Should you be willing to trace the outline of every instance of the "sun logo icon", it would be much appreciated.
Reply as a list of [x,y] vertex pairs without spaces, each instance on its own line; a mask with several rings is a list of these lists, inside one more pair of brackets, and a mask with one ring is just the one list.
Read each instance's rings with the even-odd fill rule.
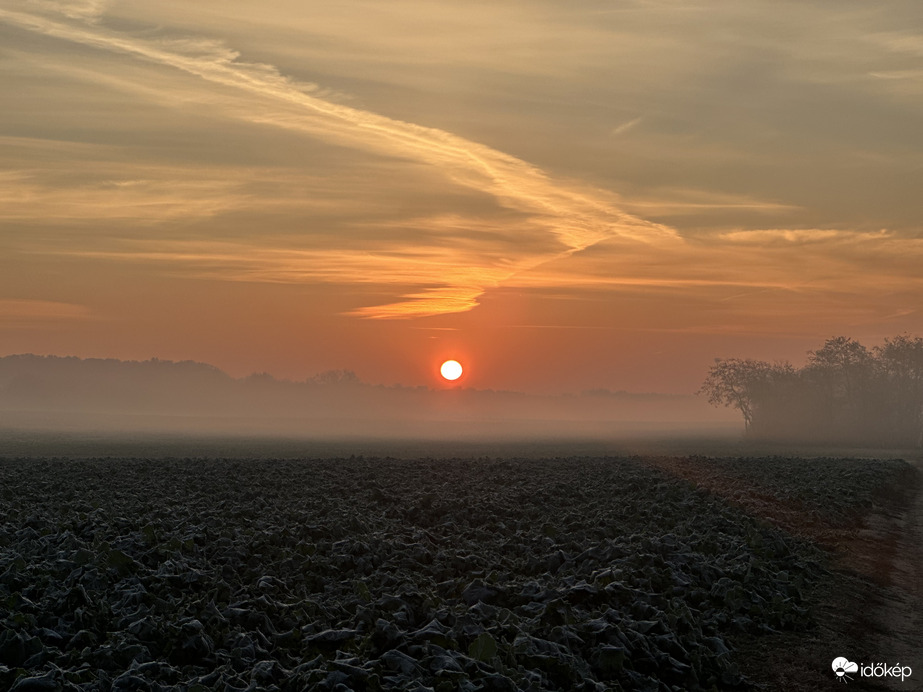
[[848,661],[845,657],[836,657],[832,663],[832,668],[839,680],[845,683],[852,678],[846,673],[856,673],[858,670],[858,666],[856,663]]

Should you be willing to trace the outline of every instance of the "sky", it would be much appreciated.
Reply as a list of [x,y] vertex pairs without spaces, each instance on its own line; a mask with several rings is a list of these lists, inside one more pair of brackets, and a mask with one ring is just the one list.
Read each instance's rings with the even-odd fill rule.
[[366,382],[440,387],[439,363],[453,357],[466,367],[460,386],[545,393],[602,389],[690,394],[718,356],[804,361],[805,352],[840,334],[874,345],[899,333],[923,334],[923,21],[918,2],[673,0],[530,2],[239,0],[0,0],[0,352],[208,362],[237,377],[260,371],[298,380],[329,369],[350,369]]

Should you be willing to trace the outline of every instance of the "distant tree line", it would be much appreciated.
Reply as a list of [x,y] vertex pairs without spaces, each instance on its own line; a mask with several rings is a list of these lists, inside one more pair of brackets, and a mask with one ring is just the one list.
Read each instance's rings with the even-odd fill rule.
[[902,335],[885,340],[883,345],[868,349],[857,341],[846,337],[828,339],[822,348],[809,352],[805,366],[797,369],[787,362],[775,363],[746,359],[716,359],[698,393],[708,396],[709,403],[736,408],[741,412],[748,437],[812,442],[865,444],[887,446],[923,446],[923,338]]

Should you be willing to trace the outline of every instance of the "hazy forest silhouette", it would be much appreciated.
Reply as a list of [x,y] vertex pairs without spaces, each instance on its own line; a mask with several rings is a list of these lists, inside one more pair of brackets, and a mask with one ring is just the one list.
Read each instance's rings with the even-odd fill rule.
[[520,438],[611,435],[613,431],[691,431],[697,435],[716,430],[728,435],[737,427],[729,411],[717,411],[697,396],[596,390],[574,394],[544,395],[453,387],[440,389],[418,386],[368,384],[350,370],[330,370],[301,381],[279,380],[264,372],[237,379],[213,366],[190,361],[90,359],[24,354],[0,357],[0,429],[90,430],[128,432],[135,430],[219,434],[307,435],[312,437],[389,436],[413,437],[480,436]]
[[854,339],[841,336],[827,340],[822,348],[809,352],[805,366],[797,369],[787,362],[773,363],[748,359],[717,359],[700,390],[713,405],[737,408],[743,416],[747,438],[754,439],[896,447],[923,446],[923,338],[902,335],[885,340],[883,345],[869,349]]

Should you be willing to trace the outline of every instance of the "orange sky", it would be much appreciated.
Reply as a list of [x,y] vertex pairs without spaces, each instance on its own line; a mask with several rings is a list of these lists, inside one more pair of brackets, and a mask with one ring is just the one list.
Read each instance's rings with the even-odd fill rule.
[[62,0],[4,0],[0,6],[0,88],[6,96],[0,115],[0,354],[27,352],[65,355],[201,360],[240,376],[258,370],[297,380],[330,368],[350,368],[367,382],[438,386],[438,363],[455,356],[466,365],[464,386],[549,392],[601,388],[691,393],[715,356],[800,359],[830,336],[844,334],[873,345],[888,335],[923,332],[923,238],[920,227],[923,180],[923,31],[916,2],[746,3],[657,1],[561,3],[362,2]]

